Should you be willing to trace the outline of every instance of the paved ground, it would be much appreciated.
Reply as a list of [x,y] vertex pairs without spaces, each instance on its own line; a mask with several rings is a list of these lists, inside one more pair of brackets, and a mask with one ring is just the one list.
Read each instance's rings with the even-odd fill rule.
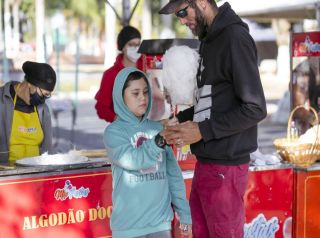
[[58,152],[65,152],[69,150],[74,148],[79,149],[100,149],[104,148],[102,138],[103,132],[107,124],[105,121],[98,119],[96,112],[94,108],[94,99],[88,100],[80,100],[77,107],[77,114],[75,124],[72,131],[72,115],[71,111],[65,111],[60,113],[57,120],[53,119],[54,132],[54,136],[55,150]]

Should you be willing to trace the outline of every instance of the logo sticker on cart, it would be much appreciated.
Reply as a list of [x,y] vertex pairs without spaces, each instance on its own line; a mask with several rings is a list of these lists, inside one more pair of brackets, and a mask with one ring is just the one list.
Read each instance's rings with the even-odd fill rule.
[[277,217],[272,217],[269,221],[265,218],[264,214],[259,214],[258,216],[253,219],[250,223],[244,225],[244,238],[273,238],[275,237],[275,233],[279,230],[279,221]]
[[57,200],[65,201],[68,197],[70,201],[72,199],[75,198],[80,198],[87,197],[90,192],[90,190],[89,188],[85,188],[82,186],[78,189],[74,186],[72,184],[70,180],[66,180],[65,183],[64,188],[60,189],[56,189],[54,193],[54,196],[56,200]]

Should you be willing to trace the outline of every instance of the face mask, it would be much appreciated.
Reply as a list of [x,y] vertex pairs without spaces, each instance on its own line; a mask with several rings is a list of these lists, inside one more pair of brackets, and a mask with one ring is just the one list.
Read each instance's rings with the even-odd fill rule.
[[43,104],[45,101],[45,97],[40,96],[36,91],[35,93],[31,94],[30,95],[30,105],[35,106],[40,105],[38,104]]
[[142,54],[138,53],[138,48],[140,47],[127,47],[126,51],[128,59],[135,64],[140,57],[141,55]]

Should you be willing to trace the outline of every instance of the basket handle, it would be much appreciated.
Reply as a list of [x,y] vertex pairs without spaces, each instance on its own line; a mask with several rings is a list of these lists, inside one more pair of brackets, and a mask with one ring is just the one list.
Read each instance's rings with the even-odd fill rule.
[[[299,105],[297,106],[291,111],[288,122],[287,129],[287,139],[291,141],[292,137],[291,139],[290,132],[290,128],[292,121],[293,116],[296,111],[301,108],[307,109],[312,111],[315,116],[316,119],[316,123],[319,124],[319,118],[317,113],[315,109],[314,108],[310,106],[306,107],[303,105]],[[318,127],[317,125],[316,134],[316,139],[313,146],[313,148],[316,143],[317,143],[318,139]]]

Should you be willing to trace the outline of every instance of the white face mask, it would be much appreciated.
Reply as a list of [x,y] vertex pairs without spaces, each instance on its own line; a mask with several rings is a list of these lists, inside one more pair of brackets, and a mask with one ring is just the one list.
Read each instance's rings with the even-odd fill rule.
[[126,51],[128,59],[135,64],[140,57],[141,55],[142,54],[138,53],[138,48],[140,47],[127,47]]

